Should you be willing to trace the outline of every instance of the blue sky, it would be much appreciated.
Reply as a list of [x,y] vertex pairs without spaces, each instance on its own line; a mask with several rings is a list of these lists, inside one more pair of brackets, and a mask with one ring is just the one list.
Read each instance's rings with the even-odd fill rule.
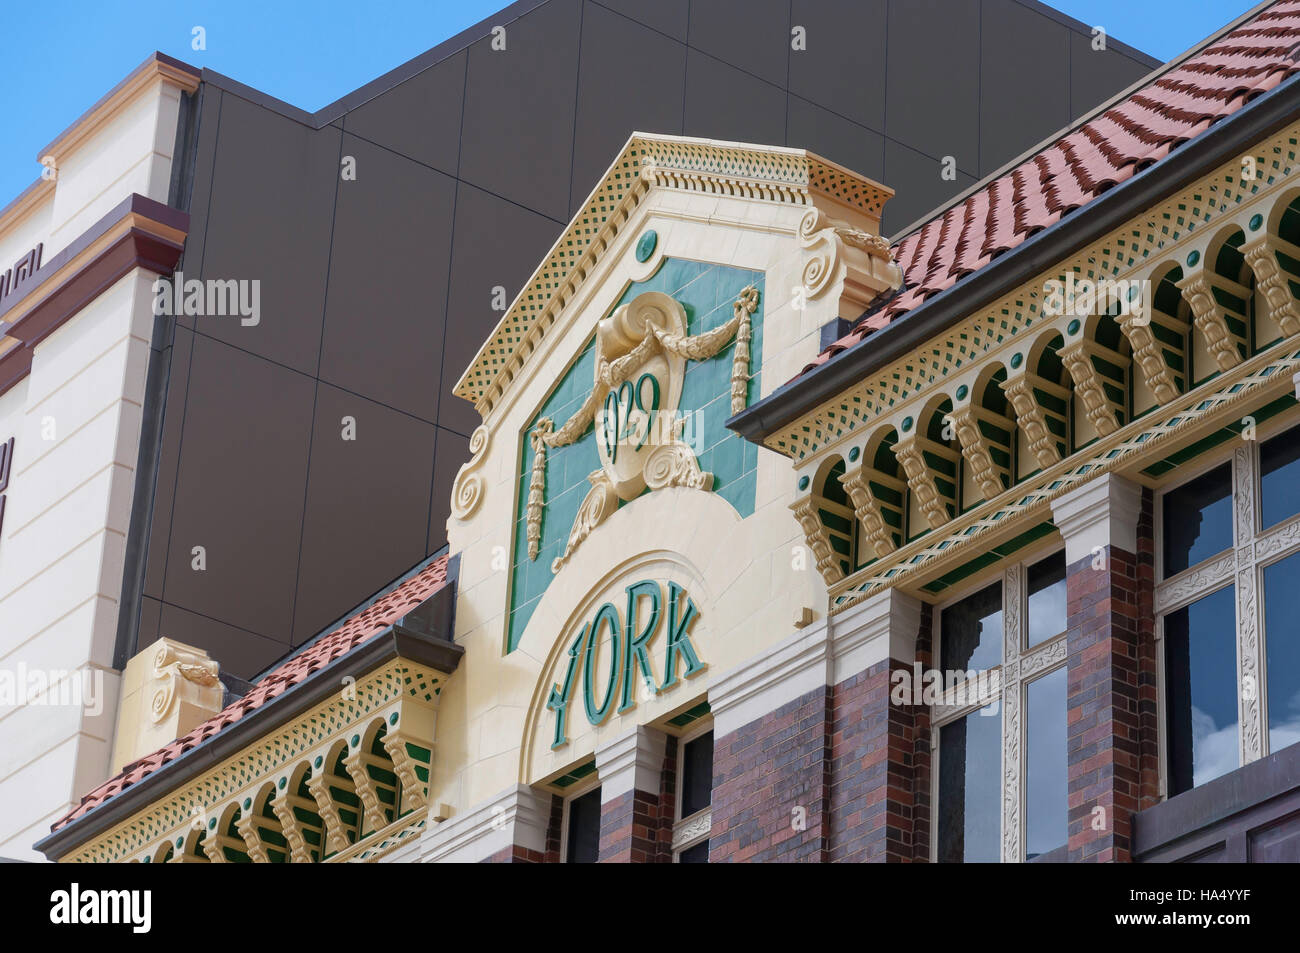
[[[37,1],[5,4],[3,49],[0,53],[0,101],[5,103],[4,137],[0,142],[0,208],[40,175],[35,153],[156,49],[199,67],[208,67],[312,112],[501,9],[505,0],[120,0],[65,0],[55,6]],[[1160,59],[1176,55],[1254,5],[1253,0],[1057,0],[1050,5]],[[192,28],[198,24],[206,29],[206,51],[192,50]]]

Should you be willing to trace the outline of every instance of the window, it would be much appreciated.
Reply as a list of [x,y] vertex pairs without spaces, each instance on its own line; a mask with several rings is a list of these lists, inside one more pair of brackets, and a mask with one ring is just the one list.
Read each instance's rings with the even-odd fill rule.
[[1261,441],[1241,441],[1229,460],[1161,493],[1158,507],[1161,565],[1154,599],[1163,660],[1164,782],[1168,797],[1215,779],[1245,763],[1300,741],[1300,645],[1294,622],[1300,611],[1300,428],[1293,428]]
[[714,735],[711,729],[693,737],[689,735],[679,742],[680,768],[675,819],[672,840],[673,860],[679,863],[708,863],[709,837],[711,826],[711,801]]
[[1064,552],[1007,567],[997,581],[939,609],[937,640],[944,699],[933,707],[937,825],[934,859],[954,862],[1021,861],[1062,846],[1067,842],[1066,646],[1067,612]]
[[601,804],[601,787],[596,787],[584,793],[573,796],[566,802],[564,843],[566,863],[595,863],[598,859]]
[[938,860],[945,862],[997,862],[1000,856],[1001,786],[999,782],[1002,737],[1000,713],[995,703],[940,727],[940,790],[938,832]]

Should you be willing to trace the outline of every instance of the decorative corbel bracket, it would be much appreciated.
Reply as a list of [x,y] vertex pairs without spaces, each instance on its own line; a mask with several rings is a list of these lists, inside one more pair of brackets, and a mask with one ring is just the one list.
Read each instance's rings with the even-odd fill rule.
[[827,530],[818,515],[816,500],[811,494],[797,500],[789,506],[799,523],[809,547],[813,554],[816,566],[828,586],[832,585],[843,577],[843,572],[832,548]]
[[991,500],[1002,493],[1010,481],[1004,482],[1003,476],[1008,470],[998,467],[993,461],[989,445],[980,430],[976,413],[970,404],[957,406],[949,415],[965,459],[975,482],[985,501]]
[[[1076,396],[1082,401],[1086,414],[1099,436],[1104,437],[1116,432],[1120,426],[1117,413],[1122,414],[1126,408],[1118,404],[1107,395],[1100,375],[1095,367],[1091,357],[1100,350],[1095,343],[1086,339],[1076,339],[1060,348],[1059,354],[1074,382]],[[1106,357],[1110,360],[1120,359],[1117,355],[1107,353]]]
[[798,235],[800,244],[807,253],[802,273],[802,283],[809,299],[818,299],[835,285],[840,290],[837,310],[840,316],[859,315],[883,294],[901,287],[903,273],[892,257],[892,252],[887,239],[831,218],[815,206],[807,211],[799,224]]
[[1212,284],[1203,267],[1188,273],[1176,283],[1191,309],[1195,326],[1204,337],[1207,348],[1220,371],[1227,371],[1241,363],[1245,340],[1229,328],[1224,310],[1214,298]]
[[1256,290],[1262,294],[1268,305],[1271,318],[1278,323],[1285,335],[1292,336],[1300,332],[1300,310],[1289,284],[1278,263],[1277,254],[1281,240],[1265,234],[1242,245],[1241,250],[1256,279]]
[[1033,454],[1039,468],[1046,469],[1056,464],[1061,458],[1058,441],[1047,426],[1046,416],[1034,393],[1038,378],[1026,372],[1016,376],[1010,377],[1002,386],[1015,412],[1018,425],[1025,438],[1029,451]]
[[883,506],[870,487],[871,475],[865,467],[860,467],[839,477],[854,507],[855,515],[862,526],[864,535],[876,558],[886,557],[897,549],[893,536],[883,517]]
[[903,437],[893,446],[893,451],[903,468],[910,488],[919,508],[932,529],[939,529],[948,523],[952,517],[935,482],[935,475],[924,459],[919,436],[914,433]]

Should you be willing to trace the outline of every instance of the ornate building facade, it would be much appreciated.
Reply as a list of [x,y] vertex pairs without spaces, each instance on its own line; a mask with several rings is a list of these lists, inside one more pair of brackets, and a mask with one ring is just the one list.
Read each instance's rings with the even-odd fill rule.
[[1300,649],[1292,622],[1300,565],[1300,86],[1300,2],[1268,3],[888,240],[881,224],[895,189],[808,149],[639,132],[629,137],[450,389],[480,419],[448,494],[447,544],[249,683],[221,678],[219,660],[178,638],[161,638],[123,669],[113,774],[56,820],[36,848],[58,862],[863,862],[1290,860],[1300,848]]

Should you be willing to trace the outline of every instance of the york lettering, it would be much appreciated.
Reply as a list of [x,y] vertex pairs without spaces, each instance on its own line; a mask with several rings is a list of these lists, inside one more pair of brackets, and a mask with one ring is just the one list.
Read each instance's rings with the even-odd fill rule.
[[[699,611],[684,589],[675,582],[668,582],[666,595],[659,581],[646,580],[627,586],[623,611],[612,602],[605,602],[579,632],[567,649],[561,682],[553,684],[545,707],[556,714],[552,748],[562,747],[568,740],[569,709],[581,684],[582,708],[590,725],[600,726],[615,708],[621,714],[635,708],[638,682],[653,696],[699,673],[705,669],[689,635]],[[650,647],[661,629],[667,632],[662,674],[656,686]]]

